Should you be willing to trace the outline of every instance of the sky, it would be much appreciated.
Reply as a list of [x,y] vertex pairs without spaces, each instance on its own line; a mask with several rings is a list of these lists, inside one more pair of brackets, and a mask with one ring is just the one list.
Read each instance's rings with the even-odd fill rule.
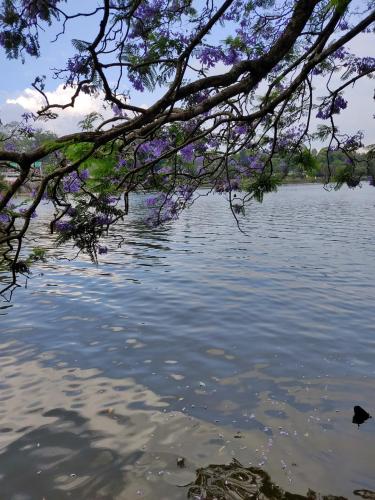
[[[10,60],[6,59],[4,52],[0,52],[0,120],[4,123],[20,119],[21,114],[27,111],[36,111],[40,105],[40,95],[30,86],[36,76],[44,74],[48,75],[52,73],[51,69],[64,66],[65,62],[75,52],[70,41],[73,37],[90,40],[95,36],[99,20],[91,17],[69,23],[66,34],[53,43],[57,32],[55,27],[47,29],[41,36],[41,42],[42,54],[40,58],[27,58],[24,64],[17,60]],[[375,102],[374,98],[375,81],[366,78],[357,83],[355,87],[346,90],[346,97],[349,102],[348,107],[338,118],[337,122],[342,130],[348,133],[354,133],[358,130],[362,130],[365,134],[364,144],[375,144]],[[93,111],[101,112],[106,117],[112,116],[111,111],[102,109],[99,99],[84,95],[78,99],[75,107],[64,112],[64,116],[39,126],[55,131],[60,136],[77,130],[77,124],[84,116]],[[59,103],[66,102],[72,93],[72,89],[64,89],[61,81],[49,77],[46,87],[51,100]],[[359,56],[374,56],[373,35],[363,34],[351,43],[350,49],[354,50]],[[134,91],[131,95],[131,103],[138,106],[147,107],[160,96],[160,91],[152,94],[148,92],[140,93]],[[80,0],[81,11],[90,10],[97,4],[91,0]],[[315,85],[317,94],[322,93],[324,88],[323,82],[317,80]],[[319,121],[314,119],[313,125]]]

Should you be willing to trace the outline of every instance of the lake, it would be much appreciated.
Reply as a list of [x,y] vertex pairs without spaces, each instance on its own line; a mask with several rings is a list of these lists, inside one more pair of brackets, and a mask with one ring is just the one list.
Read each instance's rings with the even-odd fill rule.
[[306,495],[307,490],[359,499],[375,489],[375,418],[358,426],[352,423],[353,406],[359,405],[375,415],[375,342],[374,299],[375,295],[374,188],[364,184],[360,189],[327,192],[321,185],[289,185],[266,197],[264,203],[249,206],[239,231],[222,195],[203,195],[177,222],[153,230],[145,226],[142,196],[132,198],[132,212],[107,243],[110,250],[95,267],[86,257],[68,260],[74,254],[68,249],[55,249],[44,227],[48,207],[42,207],[29,246],[45,243],[49,250],[49,261],[34,266],[32,278],[15,291],[11,302],[0,302],[0,500],[121,499],[164,499],[205,498],[192,488],[198,469],[214,464],[227,465],[235,458],[244,468],[259,467],[269,474],[273,482],[288,492]]

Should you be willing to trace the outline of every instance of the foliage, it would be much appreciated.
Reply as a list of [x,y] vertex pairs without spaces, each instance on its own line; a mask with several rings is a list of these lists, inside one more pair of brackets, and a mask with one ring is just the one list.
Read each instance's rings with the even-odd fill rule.
[[27,261],[26,261],[29,265],[36,262],[44,262],[46,259],[46,253],[47,253],[46,249],[45,249],[41,247],[34,247],[28,257]]

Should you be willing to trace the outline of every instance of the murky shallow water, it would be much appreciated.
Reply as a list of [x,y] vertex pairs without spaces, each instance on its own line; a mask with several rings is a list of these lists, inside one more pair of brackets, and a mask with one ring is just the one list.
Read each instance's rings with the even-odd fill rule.
[[[366,186],[356,191],[326,192],[320,185],[283,187],[278,194],[269,196],[263,205],[254,205],[243,224],[246,234],[239,233],[221,196],[201,197],[196,206],[170,227],[151,231],[144,227],[139,216],[133,214],[111,242],[111,251],[97,268],[84,259],[62,260],[62,250],[51,250],[51,261],[36,267],[26,289],[17,289],[11,304],[0,304],[0,500],[119,499],[185,499],[198,468],[213,464],[227,464],[235,457],[245,468],[255,464],[268,472],[276,484],[293,493],[306,494],[307,489],[354,498],[353,490],[375,490],[375,419],[369,420],[358,429],[351,421],[355,403],[375,414],[375,332],[372,308],[375,294],[374,189]],[[185,468],[177,467],[177,457],[185,458]],[[32,247],[41,240],[36,227]]]

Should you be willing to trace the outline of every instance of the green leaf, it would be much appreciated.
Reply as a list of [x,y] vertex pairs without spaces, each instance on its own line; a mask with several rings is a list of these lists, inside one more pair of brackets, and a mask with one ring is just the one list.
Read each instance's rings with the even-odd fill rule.
[[320,165],[317,159],[308,149],[302,151],[300,155],[299,162],[303,169],[307,174],[312,176],[317,174],[316,173],[320,170]]

